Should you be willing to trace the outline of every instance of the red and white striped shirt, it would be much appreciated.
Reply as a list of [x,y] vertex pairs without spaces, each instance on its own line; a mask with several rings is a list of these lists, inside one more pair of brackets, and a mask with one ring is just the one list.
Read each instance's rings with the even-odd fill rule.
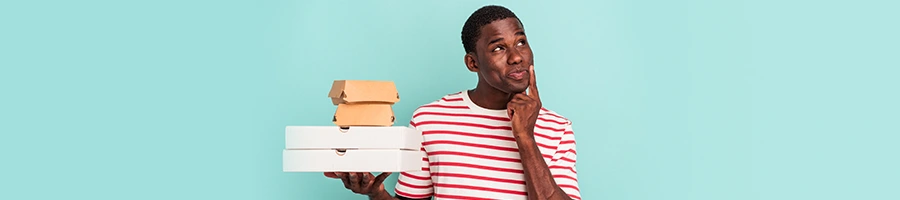
[[[406,198],[426,198],[432,196],[436,199],[526,199],[526,193],[523,168],[515,139],[511,130],[511,124],[506,110],[489,110],[476,105],[469,99],[467,91],[448,95],[437,101],[421,106],[414,113],[409,126],[421,130],[424,138],[423,146],[426,156],[422,160],[426,164],[422,171],[402,172],[395,188],[395,193]],[[557,184],[573,199],[581,199],[577,181],[575,140],[571,121],[549,110],[542,108],[535,126],[535,140]]]

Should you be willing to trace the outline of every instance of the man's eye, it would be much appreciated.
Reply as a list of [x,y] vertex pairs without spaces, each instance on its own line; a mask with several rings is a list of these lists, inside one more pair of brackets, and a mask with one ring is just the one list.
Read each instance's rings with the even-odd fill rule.
[[495,47],[492,51],[496,52],[497,51],[503,50],[502,47]]
[[519,46],[524,46],[526,42],[525,41],[521,41],[516,45]]

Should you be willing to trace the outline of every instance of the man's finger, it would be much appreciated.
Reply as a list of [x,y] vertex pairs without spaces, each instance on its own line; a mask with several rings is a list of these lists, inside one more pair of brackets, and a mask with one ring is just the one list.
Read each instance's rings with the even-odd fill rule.
[[342,181],[346,189],[351,189],[351,186],[350,181],[348,176],[347,178],[347,173],[336,173],[336,174]]
[[393,173],[391,172],[384,172],[375,177],[373,184],[376,185],[374,186],[381,185],[386,178],[391,174]]
[[519,93],[519,94],[514,95],[512,99],[510,100],[528,100],[532,99],[531,97],[523,93]]
[[364,187],[366,185],[364,184],[368,182],[368,176],[367,178],[366,173],[360,172],[358,174],[359,179],[359,183],[358,183],[360,187]]
[[528,89],[528,96],[535,97],[533,98],[539,99],[538,88],[537,90],[536,80],[536,76],[534,71],[534,67],[535,66],[531,65],[529,70],[530,78],[530,85]]
[[512,107],[512,109],[515,109],[515,106],[517,106],[525,102],[525,100],[519,99],[514,99],[510,100],[510,101],[507,106],[508,108]]
[[360,178],[358,174],[353,172],[350,172],[349,175],[350,186],[353,188],[359,188]]
[[336,172],[324,172],[324,176],[325,176],[329,178],[336,178],[334,179],[340,178],[334,173]]
[[375,176],[371,173],[367,173],[366,176],[367,177],[366,180],[365,187],[367,188],[371,188],[375,183]]
[[361,177],[360,189],[359,187],[360,192],[364,194],[368,194],[371,190],[372,180],[373,182],[374,177],[371,173],[365,172],[366,173],[361,173]]
[[368,186],[367,184],[371,185],[370,184],[371,180],[375,177],[370,173],[366,172],[367,173],[362,173],[361,184],[361,186]]

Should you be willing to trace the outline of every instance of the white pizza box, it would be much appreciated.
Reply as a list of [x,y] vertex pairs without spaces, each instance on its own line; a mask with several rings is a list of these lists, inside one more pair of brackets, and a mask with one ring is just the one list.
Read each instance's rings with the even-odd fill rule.
[[420,151],[423,138],[421,132],[413,128],[400,126],[385,127],[353,126],[346,128],[341,128],[337,126],[287,126],[285,136],[286,149],[393,149],[398,150],[403,149]]
[[420,171],[425,163],[421,160],[425,155],[424,151],[373,149],[367,149],[363,150],[355,149],[349,149],[344,151],[332,150],[283,150],[283,172],[393,172]]

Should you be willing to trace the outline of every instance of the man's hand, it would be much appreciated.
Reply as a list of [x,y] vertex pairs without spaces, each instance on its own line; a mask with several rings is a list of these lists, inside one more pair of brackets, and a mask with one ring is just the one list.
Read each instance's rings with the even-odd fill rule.
[[536,84],[536,76],[534,72],[534,67],[532,64],[529,69],[530,79],[530,84],[526,92],[515,94],[508,104],[507,107],[508,114],[511,119],[511,125],[514,133],[518,137],[526,136],[527,137],[533,137],[534,126],[542,106],[539,96]]
[[369,196],[370,197],[382,196],[387,193],[384,188],[383,182],[392,172],[385,172],[376,176],[371,173],[365,172],[324,172],[325,177],[341,179],[345,187],[355,193]]

